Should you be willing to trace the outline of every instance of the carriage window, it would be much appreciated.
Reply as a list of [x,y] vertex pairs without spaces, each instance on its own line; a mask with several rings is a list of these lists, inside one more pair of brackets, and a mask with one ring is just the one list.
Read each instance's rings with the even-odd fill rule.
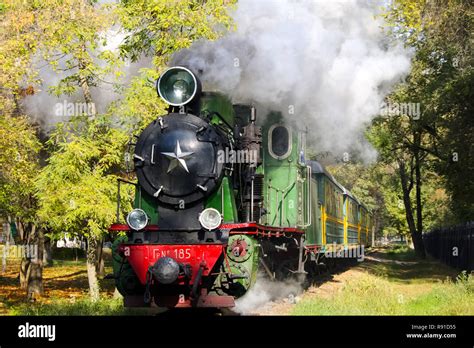
[[284,126],[280,125],[275,125],[270,128],[269,133],[269,151],[272,157],[279,159],[283,159],[289,156],[291,152],[291,134],[288,128]]

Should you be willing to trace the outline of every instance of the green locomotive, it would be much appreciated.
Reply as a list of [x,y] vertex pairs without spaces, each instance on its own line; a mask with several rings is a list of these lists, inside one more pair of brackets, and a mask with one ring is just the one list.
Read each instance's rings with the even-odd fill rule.
[[330,253],[348,251],[370,243],[371,218],[367,208],[333,178],[318,162],[306,160],[306,132],[277,113],[271,113],[258,122],[255,108],[249,105],[233,105],[226,96],[213,92],[202,92],[200,83],[195,74],[185,67],[172,67],[163,73],[157,83],[157,92],[169,106],[169,114],[160,116],[141,133],[135,146],[134,161],[137,183],[128,182],[136,187],[134,208],[126,218],[126,223],[119,221],[110,227],[111,231],[124,231],[127,236],[116,238],[114,245],[114,273],[117,288],[124,297],[125,306],[204,307],[233,307],[234,299],[244,295],[255,282],[258,270],[263,270],[271,279],[282,279],[294,275],[304,275]]

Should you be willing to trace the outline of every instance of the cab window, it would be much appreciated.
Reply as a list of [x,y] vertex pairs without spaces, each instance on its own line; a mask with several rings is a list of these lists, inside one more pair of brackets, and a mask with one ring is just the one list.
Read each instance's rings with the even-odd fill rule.
[[283,159],[289,156],[291,149],[291,134],[288,128],[282,125],[275,125],[270,128],[269,133],[269,151],[272,157],[279,159]]

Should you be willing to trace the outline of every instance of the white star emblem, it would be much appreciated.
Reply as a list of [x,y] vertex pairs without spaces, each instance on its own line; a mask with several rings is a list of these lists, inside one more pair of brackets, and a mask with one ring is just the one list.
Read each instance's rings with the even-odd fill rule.
[[184,159],[185,157],[189,156],[195,152],[182,152],[180,147],[179,140],[178,142],[177,140],[176,145],[174,152],[162,152],[162,154],[166,156],[170,161],[167,173],[170,173],[175,167],[180,166],[189,173],[186,163]]

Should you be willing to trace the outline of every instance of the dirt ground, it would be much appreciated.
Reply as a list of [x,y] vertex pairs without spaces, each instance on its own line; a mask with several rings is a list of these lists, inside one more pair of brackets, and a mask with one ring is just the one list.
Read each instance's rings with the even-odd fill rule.
[[[85,261],[55,261],[54,267],[45,267],[43,273],[45,295],[36,301],[43,303],[51,303],[55,298],[70,299],[79,298],[88,296],[88,284]],[[26,291],[19,288],[19,277],[20,259],[10,259],[7,263],[7,268],[5,273],[0,273],[0,315],[4,315],[8,314],[9,308],[26,302]],[[106,296],[112,296],[114,289],[114,280],[101,280],[101,286],[102,294]],[[110,271],[109,267],[106,267],[106,273]]]

